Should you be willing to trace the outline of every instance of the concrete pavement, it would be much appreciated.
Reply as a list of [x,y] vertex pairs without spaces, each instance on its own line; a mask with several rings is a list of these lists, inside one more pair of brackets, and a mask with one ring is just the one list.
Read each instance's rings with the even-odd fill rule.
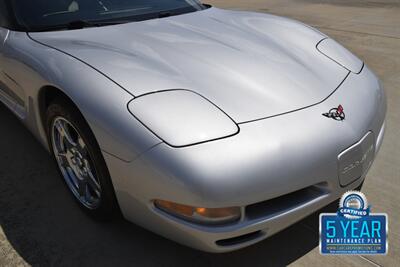
[[1,124],[0,145],[0,266],[31,265],[77,266],[82,265],[117,266],[282,266],[290,264],[294,266],[399,266],[400,258],[400,140],[400,2],[396,0],[367,1],[358,0],[210,0],[209,3],[219,7],[272,13],[293,18],[314,26],[343,44],[363,59],[381,78],[385,86],[388,99],[387,132],[381,151],[367,178],[364,189],[369,201],[373,206],[373,211],[389,213],[389,254],[385,256],[320,256],[318,250],[318,214],[313,215],[273,237],[252,247],[232,253],[220,255],[206,254],[184,247],[123,221],[106,224],[96,223],[83,214],[74,203],[57,174],[54,164],[44,150],[9,111],[0,104],[0,120]]

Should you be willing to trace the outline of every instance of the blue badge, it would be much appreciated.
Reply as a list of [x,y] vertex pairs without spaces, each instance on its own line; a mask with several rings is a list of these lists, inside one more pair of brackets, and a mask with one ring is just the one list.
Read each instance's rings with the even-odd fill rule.
[[364,194],[357,191],[349,191],[342,196],[337,213],[326,213],[320,215],[320,250],[321,254],[386,254],[388,244],[387,240],[388,222],[386,214],[376,213],[370,213],[370,207]]

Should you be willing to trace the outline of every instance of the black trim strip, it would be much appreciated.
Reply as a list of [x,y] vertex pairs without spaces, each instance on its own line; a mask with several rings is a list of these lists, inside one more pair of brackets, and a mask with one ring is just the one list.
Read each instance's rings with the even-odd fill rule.
[[22,107],[25,107],[25,102],[12,90],[4,83],[0,80],[0,91],[4,92],[8,97],[10,97],[13,102],[18,105]]

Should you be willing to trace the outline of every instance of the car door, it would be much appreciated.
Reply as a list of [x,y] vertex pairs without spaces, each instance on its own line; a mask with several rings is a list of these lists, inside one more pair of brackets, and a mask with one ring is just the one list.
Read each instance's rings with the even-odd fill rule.
[[19,84],[17,80],[14,76],[14,71],[12,70],[19,65],[13,57],[12,55],[13,51],[12,47],[8,46],[8,41],[10,37],[13,33],[9,28],[10,23],[9,18],[8,9],[6,5],[5,0],[0,0],[0,101],[2,102],[12,110],[22,116],[24,112],[25,108],[24,98],[24,93],[23,89]]

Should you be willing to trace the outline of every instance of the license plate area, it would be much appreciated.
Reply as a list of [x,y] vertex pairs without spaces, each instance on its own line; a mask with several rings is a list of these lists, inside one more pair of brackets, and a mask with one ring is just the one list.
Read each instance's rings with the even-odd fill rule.
[[339,179],[341,186],[345,186],[360,178],[366,174],[372,163],[375,155],[375,141],[374,134],[370,131],[358,142],[338,155],[338,169]]

